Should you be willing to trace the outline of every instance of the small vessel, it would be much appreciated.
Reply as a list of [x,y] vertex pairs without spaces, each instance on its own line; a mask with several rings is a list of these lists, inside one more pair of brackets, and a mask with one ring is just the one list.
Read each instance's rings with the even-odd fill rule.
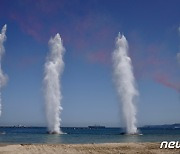
[[59,134],[59,132],[53,131],[49,131],[46,133],[51,134]]
[[128,134],[128,133],[123,132],[119,134],[122,135],[133,135],[135,136],[140,135],[144,135],[141,133],[132,133]]
[[105,128],[105,126],[95,125],[93,126],[88,126],[89,129],[100,129]]
[[180,127],[175,126],[174,129],[180,129]]
[[51,131],[47,131],[48,134],[66,134],[68,133],[61,132]]
[[0,135],[3,135],[7,133],[3,131],[4,132],[0,132]]

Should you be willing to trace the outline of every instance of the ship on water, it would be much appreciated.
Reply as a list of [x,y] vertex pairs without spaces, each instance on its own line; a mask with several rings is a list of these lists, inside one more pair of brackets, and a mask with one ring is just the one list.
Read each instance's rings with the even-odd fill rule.
[[98,129],[107,128],[105,126],[95,125],[91,126],[88,126],[89,129]]

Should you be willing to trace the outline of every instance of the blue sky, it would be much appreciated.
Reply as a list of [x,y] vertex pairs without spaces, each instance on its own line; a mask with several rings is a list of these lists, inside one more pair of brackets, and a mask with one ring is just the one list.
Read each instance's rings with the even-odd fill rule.
[[64,0],[17,0],[11,1],[1,0],[0,9],[0,27],[7,23],[7,40],[5,44],[6,52],[3,58],[3,69],[9,78],[8,84],[2,89],[2,115],[0,118],[0,125],[15,125],[19,124],[41,126],[46,125],[42,87],[43,72],[43,68],[48,49],[48,42],[49,38],[57,33],[61,34],[66,52],[64,59],[65,63],[65,68],[62,80],[62,86],[63,102],[62,100],[63,111],[61,115],[62,119],[62,126],[84,126],[96,124],[111,126],[121,126],[121,109],[118,101],[115,87],[112,81],[112,70],[111,55],[114,48],[115,38],[120,31],[126,36],[129,43],[129,53],[132,61],[140,95],[137,105],[138,109],[138,125],[155,124],[176,123],[180,123],[180,97],[179,93],[180,85],[180,67],[177,61],[176,55],[180,50],[180,36],[177,31],[180,25],[180,12],[179,8],[180,4],[180,0],[163,0],[151,1],[137,0],[133,1],[129,0],[72,0],[68,1]]

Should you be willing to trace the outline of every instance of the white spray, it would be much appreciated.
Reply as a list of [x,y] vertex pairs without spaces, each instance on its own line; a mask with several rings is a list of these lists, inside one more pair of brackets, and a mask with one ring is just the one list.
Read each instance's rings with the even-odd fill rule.
[[1,115],[1,111],[2,107],[1,100],[2,102],[1,97],[1,88],[6,84],[7,80],[7,76],[5,75],[4,74],[1,67],[2,59],[2,57],[5,51],[4,46],[5,45],[3,45],[6,40],[6,31],[7,27],[8,26],[4,25],[1,31],[0,36],[0,117]]
[[49,48],[50,52],[47,57],[47,59],[45,65],[45,69],[44,86],[46,109],[46,111],[48,126],[49,133],[57,133],[57,134],[61,133],[60,128],[60,123],[61,119],[60,118],[60,114],[62,109],[61,104],[62,97],[61,90],[61,86],[60,82],[61,76],[63,72],[64,66],[63,57],[65,50],[63,46],[61,38],[59,34],[56,34],[55,37],[50,39],[49,42]]
[[114,77],[118,95],[122,103],[123,113],[124,118],[126,127],[126,130],[128,134],[133,134],[137,133],[136,120],[136,108],[134,102],[135,104],[135,98],[138,94],[138,92],[135,87],[135,78],[134,78],[132,65],[130,57],[128,55],[128,43],[124,35],[121,36],[119,32],[118,38],[117,36],[116,41],[116,48],[113,53],[112,57],[114,69]]

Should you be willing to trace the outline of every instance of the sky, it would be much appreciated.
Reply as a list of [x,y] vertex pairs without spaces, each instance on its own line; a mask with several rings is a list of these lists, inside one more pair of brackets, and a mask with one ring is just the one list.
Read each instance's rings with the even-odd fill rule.
[[113,81],[112,71],[112,53],[115,48],[115,39],[120,31],[124,34],[129,44],[129,54],[132,60],[134,74],[140,95],[137,102],[138,113],[137,114],[138,126],[148,125],[180,123],[180,64],[177,56],[180,51],[180,0],[158,0],[154,1],[134,0],[68,0],[14,0],[12,1],[0,0],[0,29],[7,23],[7,40],[5,43],[5,48],[6,52],[2,61],[2,69],[8,76],[8,83],[2,90],[2,114],[0,118],[0,125],[16,125],[20,124],[28,126],[46,126],[45,110],[43,95],[43,85],[44,65],[48,51],[48,40],[58,32],[61,36],[66,52],[64,56],[65,67],[61,82],[63,99],[62,104],[63,110],[61,114],[62,126],[86,126],[95,124],[116,127],[122,127],[122,117],[120,104]]

